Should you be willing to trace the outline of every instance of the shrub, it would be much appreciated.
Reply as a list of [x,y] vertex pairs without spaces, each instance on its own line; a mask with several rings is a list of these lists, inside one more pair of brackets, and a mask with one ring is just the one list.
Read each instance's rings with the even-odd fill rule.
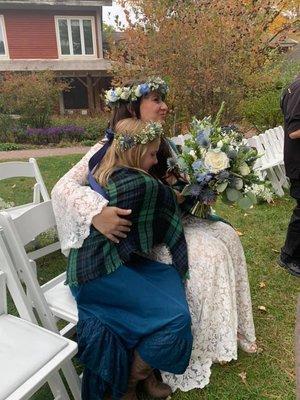
[[7,151],[20,150],[24,149],[25,146],[19,145],[21,144],[11,143],[0,143],[0,151]]
[[13,142],[14,140],[14,131],[17,124],[17,121],[13,119],[10,115],[2,114],[0,114],[0,142]]
[[109,119],[109,115],[103,114],[96,117],[54,117],[51,120],[51,126],[56,127],[63,126],[71,124],[78,127],[84,128],[84,135],[83,140],[92,140],[97,141],[103,137],[104,132],[107,127]]
[[49,125],[50,117],[53,113],[55,107],[58,102],[58,98],[60,93],[69,89],[68,83],[59,81],[55,78],[55,74],[51,71],[42,71],[44,72],[16,74],[6,73],[0,87],[0,104],[6,114],[20,114],[22,123],[26,126],[38,128],[43,128]]
[[240,108],[242,116],[246,118],[253,126],[262,131],[283,124],[283,116],[280,107],[280,98],[285,87],[294,80],[295,76],[299,73],[300,63],[294,62],[286,62],[281,64],[281,73],[276,81],[274,81],[272,85],[266,86],[264,81],[260,82],[257,82],[257,88],[248,94],[245,100],[241,104]]
[[27,130],[22,132],[18,134],[18,141],[22,143],[27,143],[37,145],[59,144],[61,141],[78,142],[84,139],[84,128],[76,126],[68,125],[70,126],[53,127],[49,128],[27,128]]
[[249,98],[243,102],[242,111],[243,114],[247,120],[249,122],[259,130],[263,131],[267,129],[274,128],[275,126],[282,125],[283,121],[283,116],[280,107],[280,102],[281,90],[274,89],[263,93]]

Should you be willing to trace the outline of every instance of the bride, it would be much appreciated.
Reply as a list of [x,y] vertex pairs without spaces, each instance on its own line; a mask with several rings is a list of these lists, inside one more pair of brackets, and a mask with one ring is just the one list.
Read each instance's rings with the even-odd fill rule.
[[[212,364],[216,362],[226,362],[237,359],[237,345],[247,352],[253,353],[257,350],[246,261],[241,243],[235,230],[226,223],[200,219],[187,215],[183,220],[188,250],[190,276],[186,285],[186,293],[191,315],[194,344],[189,367],[183,375],[163,374],[164,381],[170,385],[173,390],[179,389],[185,391],[206,386],[209,382]],[[99,142],[65,175],[57,182],[52,191],[52,200],[57,222],[57,227],[62,247],[62,252],[67,256],[71,248],[79,248],[89,233],[91,224],[111,240],[116,241],[122,240],[129,228],[129,221],[123,217],[131,212],[107,206],[107,200],[87,186],[88,182],[89,161],[107,143]],[[142,81],[133,81],[129,85],[106,92],[106,100],[113,109],[110,126],[112,130],[118,121],[133,116],[144,121],[164,121],[168,112],[168,108],[164,101],[168,86],[159,77]],[[161,179],[167,171],[167,158],[170,154],[170,146],[165,144],[158,155],[159,164],[155,175]],[[162,246],[154,248],[148,257],[166,263],[171,261],[168,250]]]

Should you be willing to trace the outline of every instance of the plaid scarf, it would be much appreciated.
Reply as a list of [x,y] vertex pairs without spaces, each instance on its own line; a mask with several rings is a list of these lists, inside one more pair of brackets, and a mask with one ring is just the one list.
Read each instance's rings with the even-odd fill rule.
[[182,225],[180,212],[173,189],[169,188],[150,176],[138,170],[123,168],[115,171],[110,178],[106,189],[110,198],[109,205],[132,210],[130,217],[132,224],[131,230],[127,237],[116,244],[109,240],[92,226],[89,235],[85,240],[81,248],[71,250],[68,260],[67,281],[68,285],[77,285],[113,272],[119,267],[129,261],[134,252],[148,253],[156,244],[165,244],[169,248],[174,266],[183,279],[187,276],[188,264],[187,248]]

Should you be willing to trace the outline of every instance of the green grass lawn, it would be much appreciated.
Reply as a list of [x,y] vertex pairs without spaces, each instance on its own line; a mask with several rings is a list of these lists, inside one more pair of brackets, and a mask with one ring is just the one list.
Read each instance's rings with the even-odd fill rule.
[[[295,399],[294,346],[295,312],[300,280],[286,273],[283,269],[275,265],[279,250],[283,243],[288,222],[293,205],[293,201],[287,196],[276,200],[274,204],[268,205],[259,205],[245,213],[235,207],[229,207],[219,203],[216,209],[219,214],[230,221],[242,234],[241,238],[245,251],[248,263],[249,275],[252,292],[253,306],[258,342],[262,352],[256,355],[250,355],[240,352],[238,361],[230,363],[224,366],[214,365],[210,383],[204,390],[194,390],[187,393],[176,392],[172,398],[176,400],[217,400],[221,399],[230,400],[256,400],[275,399],[290,400]],[[47,186],[50,191],[54,184],[81,156],[70,156],[41,158],[37,160]],[[15,180],[7,180],[0,185],[0,197],[8,201],[13,201],[17,204],[29,201],[31,197],[31,188],[34,183],[30,180],[26,178]],[[65,269],[65,260],[62,255],[58,254],[46,257],[39,262],[39,277],[43,283]],[[36,400],[47,400],[53,398],[45,386],[32,398]],[[240,373],[246,373],[246,380],[241,380]],[[259,306],[264,306],[267,311],[260,311]]]

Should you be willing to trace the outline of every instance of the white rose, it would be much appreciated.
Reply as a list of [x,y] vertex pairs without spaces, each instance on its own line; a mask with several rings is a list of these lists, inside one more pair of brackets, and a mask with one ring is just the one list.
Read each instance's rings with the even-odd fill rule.
[[141,97],[140,86],[139,84],[137,87],[138,88],[136,88],[134,93],[136,97]]
[[220,148],[221,149],[223,145],[223,141],[221,140],[217,142],[217,148]]
[[211,172],[213,173],[217,173],[229,167],[229,159],[225,153],[219,150],[209,150],[206,154],[204,160],[204,164],[207,169]]
[[249,166],[245,163],[244,163],[240,166],[239,171],[242,176],[246,176],[250,174],[251,171],[250,170]]
[[119,97],[121,96],[122,92],[122,88],[121,87],[117,87],[115,90],[116,95]]
[[196,154],[194,150],[191,150],[189,153],[190,157],[191,155],[196,161],[197,157]]
[[110,90],[106,92],[106,96],[105,97],[108,102],[114,102],[118,100],[118,97],[116,93],[113,89],[110,89]]
[[130,88],[125,87],[124,89],[123,87],[123,90],[120,96],[121,99],[124,100],[128,100],[128,99],[130,95]]

